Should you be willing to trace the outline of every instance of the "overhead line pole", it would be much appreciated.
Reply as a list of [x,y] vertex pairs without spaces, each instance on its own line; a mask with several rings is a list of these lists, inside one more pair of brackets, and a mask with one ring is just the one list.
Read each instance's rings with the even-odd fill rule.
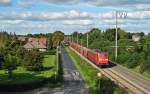
[[72,43],[73,41],[73,34],[71,35],[72,39]]
[[117,61],[118,51],[118,16],[121,18],[125,18],[127,16],[127,12],[121,12],[117,11],[115,12],[116,20],[116,32],[115,45],[115,61]]
[[118,40],[118,12],[116,10],[116,16],[115,14],[116,18],[116,36],[115,41],[116,39],[115,46],[115,61],[117,61],[118,49],[117,45],[118,46],[117,38]]
[[77,45],[79,43],[78,40],[78,31],[77,34]]
[[89,42],[88,44],[89,41],[88,40],[89,38],[88,33],[87,31],[87,49],[88,47]]

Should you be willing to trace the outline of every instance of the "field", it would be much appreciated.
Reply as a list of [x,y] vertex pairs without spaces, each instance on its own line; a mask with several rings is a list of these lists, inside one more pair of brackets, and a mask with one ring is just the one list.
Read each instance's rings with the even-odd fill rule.
[[45,55],[44,58],[43,62],[44,70],[39,72],[28,71],[24,68],[23,67],[19,67],[15,70],[13,72],[13,78],[9,79],[11,78],[8,78],[7,71],[5,70],[0,70],[0,84],[21,84],[34,82],[40,80],[47,78],[49,78],[54,75],[55,67],[55,55]]

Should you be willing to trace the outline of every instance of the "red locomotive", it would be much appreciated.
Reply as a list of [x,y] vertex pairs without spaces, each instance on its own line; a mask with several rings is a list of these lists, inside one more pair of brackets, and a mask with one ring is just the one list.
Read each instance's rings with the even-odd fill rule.
[[96,49],[92,50],[94,49],[89,49],[78,44],[73,42],[69,42],[70,46],[85,57],[96,64],[101,66],[108,65],[109,65],[109,63],[108,52],[104,52]]

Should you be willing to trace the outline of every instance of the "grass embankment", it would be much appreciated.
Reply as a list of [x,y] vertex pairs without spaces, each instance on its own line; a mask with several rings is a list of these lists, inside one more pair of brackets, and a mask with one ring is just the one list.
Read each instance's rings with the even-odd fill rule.
[[27,71],[26,69],[22,67],[18,67],[17,69],[13,71],[13,78],[9,79],[11,78],[8,78],[7,71],[5,70],[0,70],[0,84],[22,84],[34,82],[40,80],[47,78],[48,78],[54,75],[55,63],[55,55],[46,55],[45,54],[43,63],[44,69],[44,70],[39,72]]
[[73,61],[76,67],[77,67],[81,74],[83,78],[86,82],[87,83],[92,94],[98,94],[97,91],[97,85],[96,87],[97,79],[98,79],[97,76],[98,71],[97,70],[92,68],[92,66],[90,66],[87,62],[82,59],[77,55],[70,49],[68,47],[66,48],[69,55]]
[[97,74],[99,71],[95,69],[89,64],[84,60],[79,57],[81,56],[79,56],[73,52],[70,48],[66,47],[68,48],[66,48],[69,55],[73,61],[76,67],[77,67],[81,74],[83,78],[86,82],[88,84],[89,88],[91,94],[128,94],[127,92],[118,86],[113,83],[115,82],[113,82],[109,79],[105,77],[101,76],[103,77],[99,78],[98,79]]

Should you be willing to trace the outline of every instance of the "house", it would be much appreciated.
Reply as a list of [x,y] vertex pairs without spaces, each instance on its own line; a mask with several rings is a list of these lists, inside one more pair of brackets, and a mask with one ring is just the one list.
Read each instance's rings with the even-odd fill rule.
[[18,40],[22,41],[23,42],[24,42],[28,39],[25,37],[22,36],[18,37]]
[[26,44],[24,46],[25,49],[30,50],[34,48],[36,48],[40,50],[38,51],[42,51],[42,52],[47,50],[47,39],[45,38],[28,38],[28,40]]
[[134,34],[133,36],[132,34],[132,40],[135,41],[139,41],[141,38],[142,37],[138,34]]

